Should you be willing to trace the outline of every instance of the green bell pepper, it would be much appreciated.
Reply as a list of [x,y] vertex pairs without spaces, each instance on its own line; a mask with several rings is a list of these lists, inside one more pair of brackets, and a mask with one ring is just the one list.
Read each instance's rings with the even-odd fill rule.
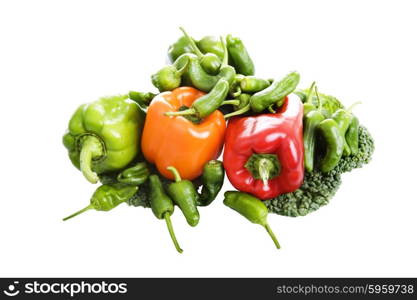
[[91,103],[81,105],[75,112],[70,120],[67,131],[63,137],[63,144],[68,150],[69,157],[74,166],[81,170],[86,179],[92,183],[98,182],[98,174],[119,170],[127,166],[140,152],[140,140],[145,118],[145,114],[141,110],[137,103],[129,99],[127,95],[117,95],[119,96],[104,97]]

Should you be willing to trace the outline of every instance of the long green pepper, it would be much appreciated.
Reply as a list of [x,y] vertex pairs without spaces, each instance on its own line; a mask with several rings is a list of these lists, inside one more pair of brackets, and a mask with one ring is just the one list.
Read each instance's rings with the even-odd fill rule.
[[164,189],[158,175],[150,175],[149,180],[150,196],[149,196],[151,208],[155,216],[159,219],[164,219],[166,223],[169,233],[176,249],[179,253],[183,252],[177,240],[175,235],[170,217],[174,211],[174,204],[172,200],[164,191]]

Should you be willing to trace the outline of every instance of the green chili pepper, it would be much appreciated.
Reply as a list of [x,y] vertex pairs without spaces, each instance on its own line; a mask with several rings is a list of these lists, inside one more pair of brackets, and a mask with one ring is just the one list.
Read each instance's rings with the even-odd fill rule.
[[351,151],[352,156],[353,155],[357,155],[357,154],[359,150],[359,120],[357,117],[353,115],[352,120],[346,133],[345,139]]
[[218,37],[212,36],[206,36],[198,41],[197,40],[197,45],[200,50],[204,53],[212,53],[214,54],[221,59],[223,59],[224,55],[224,50],[221,41]]
[[193,48],[189,42],[189,41],[185,36],[181,36],[175,43],[169,46],[168,51],[168,57],[171,63],[175,61],[180,56],[185,53],[193,53]]
[[150,174],[150,171],[145,162],[140,162],[133,166],[124,170],[118,174],[117,178],[118,182],[130,185],[140,185],[144,183],[148,178]]
[[90,205],[79,211],[63,219],[65,221],[85,212],[86,211],[92,209],[99,211],[109,211],[116,207],[120,204],[127,201],[137,192],[138,188],[137,186],[129,186],[121,184],[116,184],[114,185],[103,185],[96,189],[90,200]]
[[188,35],[184,28],[180,27],[180,29],[188,40],[193,49],[193,53],[196,54],[203,69],[209,74],[214,75],[218,74],[220,68],[222,63],[221,62],[220,58],[216,55],[212,53],[209,52],[205,54],[203,54],[197,46],[193,39]]
[[223,185],[224,179],[224,170],[222,162],[217,160],[211,160],[205,164],[202,177],[203,181],[203,187],[200,195],[198,199],[198,206],[208,206],[214,200],[221,189]]
[[279,243],[275,235],[269,225],[267,221],[268,210],[264,203],[260,200],[251,195],[245,193],[234,191],[227,191],[224,195],[224,204],[237,212],[246,218],[251,222],[263,226],[266,230],[272,239],[276,247],[280,249]]
[[[227,65],[227,61],[228,57],[227,53],[225,54],[220,71],[218,75],[210,75],[206,73],[200,64],[197,56],[189,53],[185,53],[178,58],[174,63],[174,66],[179,69],[183,67],[189,59],[189,64],[187,72],[183,76],[183,80],[188,84],[198,89],[203,91],[208,92],[216,85],[220,78],[224,78],[228,82],[230,87],[232,85],[235,79],[236,73],[233,67]],[[224,47],[225,47],[223,40],[221,39]]]
[[[226,97],[229,89],[229,85],[227,81],[221,78],[213,88],[210,93],[207,94],[194,101],[191,108],[185,110],[174,112],[167,112],[164,114],[168,116],[187,115],[195,115],[199,118],[203,118],[209,115],[217,109],[222,104]],[[223,104],[232,104],[227,102]]]
[[254,76],[245,76],[240,82],[240,86],[242,91],[244,92],[251,93],[255,93],[261,91],[270,86],[270,82],[266,79],[258,78]]
[[69,123],[67,132],[63,138],[63,144],[68,150],[69,156],[74,166],[81,170],[86,179],[92,183],[96,183],[99,179],[97,174],[116,171],[124,168],[139,154],[140,150],[139,146],[145,115],[134,101],[127,99],[127,95],[118,96],[105,97],[89,104],[85,104],[80,106],[73,115]]
[[348,111],[344,109],[337,109],[339,110],[335,111],[331,117],[334,121],[335,120],[338,125],[340,131],[340,135],[342,136],[344,146],[343,153],[344,156],[348,156],[352,153],[346,141],[345,136],[350,124],[352,120],[352,114]]
[[299,82],[300,78],[299,74],[297,72],[293,72],[284,77],[281,81],[276,80],[267,88],[253,95],[252,96],[250,101],[252,110],[257,113],[261,112],[265,109],[274,104],[276,104],[279,108],[283,103],[285,97],[294,91],[297,86]]
[[160,92],[169,91],[179,87],[181,84],[181,77],[187,70],[190,61],[186,62],[178,71],[174,65],[164,67],[156,73],[151,76],[152,83]]
[[152,175],[149,177],[150,197],[150,203],[152,211],[158,219],[165,219],[169,233],[177,251],[180,253],[184,252],[179,245],[174,232],[170,217],[174,211],[174,206],[173,202],[169,196],[165,193],[161,182],[158,175]]
[[179,173],[173,166],[166,168],[173,173],[175,178],[175,182],[171,183],[168,187],[168,192],[171,197],[176,205],[178,205],[186,219],[188,224],[193,227],[197,225],[199,221],[199,213],[197,207],[198,194],[193,183],[188,180],[182,180]]
[[339,127],[335,120],[331,119],[324,119],[317,127],[318,131],[322,136],[326,144],[326,154],[322,159],[320,163],[320,170],[325,173],[330,171],[337,165],[341,158],[343,153],[344,141],[343,137],[340,133]]
[[134,101],[141,105],[149,105],[150,103],[157,94],[156,94],[149,92],[143,93],[145,92],[129,91],[129,98]]
[[238,37],[233,37],[229,34],[226,38],[227,48],[231,61],[232,65],[235,67],[237,72],[246,75],[255,75],[255,67],[253,62],[249,55],[249,54],[243,43]]
[[[304,167],[308,172],[312,172],[314,167],[314,162],[316,145],[317,129],[318,124],[322,122],[325,118],[321,112],[322,108],[320,98],[318,94],[317,87],[313,84],[311,88],[315,87],[316,94],[319,104],[319,108],[316,110],[315,108],[304,115],[303,122],[304,120],[304,131],[303,135],[304,147]],[[309,96],[308,102],[305,103],[304,106],[310,104],[311,104]]]

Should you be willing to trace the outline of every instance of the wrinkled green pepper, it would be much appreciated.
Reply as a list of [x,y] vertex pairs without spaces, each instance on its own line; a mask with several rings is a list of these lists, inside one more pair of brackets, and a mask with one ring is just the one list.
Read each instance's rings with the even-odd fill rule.
[[202,177],[203,183],[203,187],[201,192],[198,198],[198,206],[208,206],[214,200],[221,189],[223,185],[225,175],[223,165],[221,161],[215,160],[211,160],[205,164]]
[[174,204],[172,200],[165,192],[162,184],[158,176],[159,175],[151,175],[149,178],[149,182],[150,196],[149,194],[151,209],[155,216],[159,219],[165,219],[166,223],[169,233],[176,249],[180,253],[184,252],[179,245],[174,232],[170,216],[174,213]]
[[140,162],[133,166],[124,170],[118,174],[117,179],[118,182],[123,183],[129,185],[140,185],[144,183],[148,178],[150,174],[150,171],[145,162]]
[[96,189],[90,200],[90,204],[86,207],[75,213],[63,219],[65,221],[85,212],[92,209],[99,211],[109,211],[116,207],[122,203],[128,201],[132,197],[133,197],[138,190],[138,186],[131,186],[120,184],[116,184],[112,185],[103,185]]
[[96,183],[99,179],[97,174],[119,170],[127,166],[140,152],[139,145],[145,117],[145,113],[142,111],[137,103],[129,99],[127,95],[121,95],[117,96],[104,97],[94,102],[81,105],[72,116],[69,123],[67,131],[63,137],[63,144],[68,150],[69,157],[74,166],[81,170],[86,179],[92,183]]
[[175,182],[171,183],[168,187],[168,192],[171,197],[176,205],[178,205],[187,221],[188,224],[193,227],[197,225],[199,221],[199,213],[197,208],[198,194],[193,183],[188,180],[182,180],[177,170],[173,167],[166,168],[173,173],[175,177]]
[[226,38],[227,48],[230,58],[231,65],[233,65],[238,73],[248,76],[249,75],[255,75],[255,67],[253,62],[248,52],[240,38],[234,37],[229,34]]

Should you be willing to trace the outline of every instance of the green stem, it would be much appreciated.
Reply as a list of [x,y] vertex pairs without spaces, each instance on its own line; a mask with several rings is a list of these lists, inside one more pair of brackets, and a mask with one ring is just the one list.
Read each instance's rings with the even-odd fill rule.
[[175,167],[171,166],[170,166],[166,168],[168,169],[167,170],[171,171],[172,172],[174,176],[175,182],[180,182],[182,180],[180,175],[178,171]]
[[240,101],[238,100],[226,100],[222,102],[221,105],[221,106],[224,105],[239,105]]
[[316,89],[316,82],[313,82],[310,87],[308,91],[307,100],[306,98],[306,103],[311,103],[312,99],[312,94],[315,87]]
[[90,182],[94,184],[98,182],[99,179],[97,174],[92,171],[92,160],[103,155],[104,153],[102,144],[98,137],[90,135],[86,136],[82,142],[82,146],[80,154],[80,168],[85,178]]
[[236,92],[235,92],[231,95],[235,98],[239,97],[241,95],[242,91],[240,87],[238,85]]
[[73,214],[72,214],[69,216],[64,218],[63,221],[66,221],[87,211],[91,209],[95,209],[94,208],[91,204],[86,207],[78,211]]
[[165,213],[164,216],[169,233],[172,240],[176,249],[179,253],[182,253],[183,251],[180,246],[176,238],[173,228],[169,213]]
[[272,239],[277,249],[280,249],[281,248],[279,243],[275,235],[270,227],[268,223],[266,223],[266,224],[262,226],[265,228],[269,235]]
[[228,114],[224,115],[224,118],[227,119],[231,117],[239,115],[245,113],[250,110],[250,104],[249,104],[244,107],[238,110]]
[[268,111],[272,113],[276,113],[276,112],[273,108],[274,104],[273,104],[268,107]]
[[363,104],[362,103],[361,101],[358,101],[354,103],[347,109],[348,112],[352,112],[353,108],[359,104]]
[[227,47],[222,36],[220,36],[220,39],[221,43],[224,53],[223,59],[221,67],[224,67],[228,65],[228,52]]
[[259,159],[258,168],[259,175],[264,185],[267,185],[268,181],[270,178],[271,171],[274,169],[274,164],[270,159],[264,158]]
[[195,42],[187,33],[183,27],[179,27],[179,28],[182,32],[189,42],[195,53],[198,57],[200,59],[204,56],[202,52],[200,50],[195,43]]
[[191,115],[195,115],[197,114],[195,110],[196,109],[190,108],[182,111],[172,112],[165,112],[165,115],[168,116],[178,116]]
[[187,57],[187,62],[183,65],[185,66],[181,67],[178,71],[177,69],[177,75],[180,77],[186,72],[190,64],[190,58]]
[[317,86],[313,87],[315,88],[315,92],[319,106],[318,107],[320,113],[322,109],[322,104],[321,99],[318,92]]

